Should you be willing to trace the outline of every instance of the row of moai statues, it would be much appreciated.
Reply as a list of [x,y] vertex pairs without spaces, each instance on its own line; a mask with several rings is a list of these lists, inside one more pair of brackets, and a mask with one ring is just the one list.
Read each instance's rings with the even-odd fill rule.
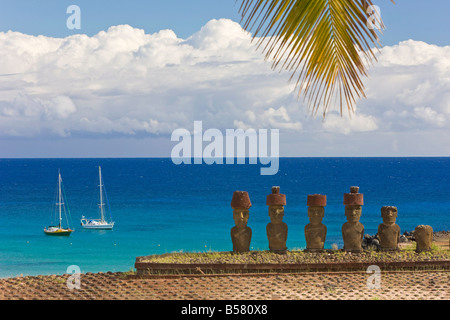
[[[359,187],[350,187],[350,193],[344,193],[343,203],[345,207],[345,215],[348,221],[342,225],[342,235],[344,243],[344,250],[349,252],[358,253],[363,251],[362,244],[364,233],[364,226],[359,222],[364,204],[364,196],[359,191]],[[269,207],[270,223],[267,224],[266,230],[270,251],[283,254],[287,249],[286,245],[288,230],[287,224],[283,222],[284,210],[286,203],[286,195],[280,193],[280,187],[272,187],[272,193],[267,195],[266,203]],[[235,225],[231,230],[231,236],[234,252],[244,252],[249,251],[252,234],[251,228],[247,226],[251,204],[248,192],[244,191],[234,191],[231,203]],[[327,232],[327,228],[322,222],[327,202],[326,195],[314,194],[307,196],[308,215],[310,223],[305,226],[306,251],[323,251]],[[399,250],[400,227],[396,223],[398,211],[395,206],[383,206],[380,211],[383,222],[378,228],[378,234],[380,241],[380,249],[386,251],[394,251]],[[416,251],[425,251],[431,249],[433,234],[433,228],[421,225],[415,228]]]

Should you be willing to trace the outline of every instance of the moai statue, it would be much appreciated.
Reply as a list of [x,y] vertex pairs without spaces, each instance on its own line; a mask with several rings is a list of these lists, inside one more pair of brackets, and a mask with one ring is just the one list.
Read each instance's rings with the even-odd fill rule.
[[347,222],[343,224],[342,229],[342,233],[344,244],[344,250],[356,253],[362,252],[362,242],[364,234],[364,227],[359,221],[361,216],[363,201],[363,194],[359,194],[359,187],[350,187],[350,193],[344,194],[345,214],[347,218]]
[[287,224],[283,222],[284,211],[284,207],[286,204],[286,197],[284,194],[280,194],[280,187],[272,187],[272,194],[267,195],[266,199],[266,203],[269,207],[269,215],[271,222],[267,224],[266,229],[268,239],[269,243],[269,248],[272,252],[281,253],[285,253],[287,249],[286,244],[287,238],[288,228]]
[[384,222],[378,226],[378,236],[380,240],[380,249],[384,251],[394,251],[399,250],[398,246],[400,235],[400,227],[396,224],[396,220],[398,212],[397,208],[393,206],[383,206],[381,209],[381,216]]
[[414,235],[416,242],[416,252],[426,251],[431,250],[432,246],[433,238],[433,230],[431,226],[425,225],[420,225],[415,228]]
[[326,237],[327,230],[326,226],[322,224],[322,220],[324,216],[324,212],[326,204],[326,195],[315,194],[313,195],[308,195],[307,197],[308,215],[310,223],[306,225],[304,229],[307,246],[305,251],[321,251],[324,249],[324,245]]
[[252,205],[247,191],[235,191],[232,198],[231,205],[233,209],[233,218],[235,222],[235,226],[231,230],[231,237],[233,245],[233,251],[238,253],[239,252],[245,252],[249,251],[251,241],[252,233],[251,227],[246,226],[249,218],[249,209]]

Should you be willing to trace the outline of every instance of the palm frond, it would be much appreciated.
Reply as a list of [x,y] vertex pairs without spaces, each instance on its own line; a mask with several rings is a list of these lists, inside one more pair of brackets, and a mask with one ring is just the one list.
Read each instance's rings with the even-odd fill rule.
[[[315,115],[321,106],[324,118],[331,105],[338,104],[340,108],[341,116],[345,105],[349,112],[354,111],[357,100],[365,96],[362,78],[367,76],[367,65],[377,59],[371,46],[380,47],[379,39],[376,31],[368,26],[368,8],[373,5],[371,0],[241,0],[240,10],[242,17],[243,28],[249,31],[254,30],[253,38],[258,40],[258,47],[263,47],[266,59],[273,59],[273,69],[285,69],[292,72],[291,80],[298,74],[296,86],[307,101],[309,111]],[[381,21],[377,22],[382,25]]]

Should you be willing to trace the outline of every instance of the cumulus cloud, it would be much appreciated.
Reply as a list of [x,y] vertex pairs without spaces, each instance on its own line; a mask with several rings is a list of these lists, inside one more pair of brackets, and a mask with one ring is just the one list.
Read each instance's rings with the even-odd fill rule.
[[435,126],[442,127],[449,124],[450,116],[450,46],[441,47],[418,41],[408,40],[394,46],[382,48],[378,58],[378,62],[372,70],[370,78],[366,83],[368,99],[360,103],[359,108],[363,112],[369,112],[378,119],[380,124],[384,124],[381,128],[385,129],[400,128],[404,130],[417,129],[431,129]]
[[351,118],[331,111],[324,121],[311,118],[301,100],[297,100],[294,83],[289,82],[290,73],[272,71],[270,62],[265,61],[261,51],[257,51],[251,40],[251,35],[242,29],[238,23],[225,19],[209,21],[201,30],[186,39],[179,38],[172,30],[162,30],[153,34],[146,34],[144,30],[125,25],[114,26],[93,36],[79,34],[63,38],[32,36],[13,31],[0,32],[0,137],[72,136],[100,135],[104,138],[110,136],[143,136],[170,135],[176,128],[192,128],[194,120],[202,120],[205,127],[222,129],[229,128],[279,129],[290,134],[290,139],[306,140],[313,135],[332,133],[347,139],[352,132],[364,132],[376,139],[379,132],[397,132],[446,130],[450,121],[450,47],[441,47],[411,40],[381,49],[377,63],[370,69],[370,78],[365,81],[367,98],[359,102],[355,113]]
[[348,117],[344,117],[331,112],[327,117],[323,124],[324,130],[328,131],[341,133],[346,135],[352,132],[364,132],[373,131],[378,128],[375,117],[361,114],[357,113],[352,118]]
[[[117,133],[131,135],[143,133],[158,134],[170,134],[174,129],[191,125],[194,120],[202,120],[217,128],[232,128],[235,121],[244,121],[245,110],[253,111],[264,124],[288,128],[292,126],[285,110],[280,114],[271,110],[280,110],[280,104],[293,89],[284,76],[273,74],[269,66],[251,44],[251,36],[232,20],[211,20],[199,31],[187,39],[179,39],[172,30],[163,30],[154,34],[147,34],[142,30],[126,25],[114,26],[91,37],[84,35],[75,35],[62,39],[29,36],[16,32],[0,33],[0,55],[8,58],[0,60],[0,74],[4,75],[0,80],[0,123],[9,122],[8,128],[3,127],[1,134],[31,135],[50,132],[62,135],[83,133]],[[64,119],[56,130],[50,114]],[[31,130],[18,124],[28,120],[35,127]],[[12,114],[11,109],[18,109]]]
[[432,125],[439,127],[443,127],[445,126],[448,119],[447,118],[444,114],[441,114],[435,111],[428,107],[415,107],[414,110],[415,117],[424,121]]
[[42,128],[40,124],[45,123],[46,128],[51,132],[60,136],[66,136],[70,133],[65,129],[65,122],[70,116],[76,112],[76,108],[72,100],[66,96],[56,96],[50,99],[34,98],[22,93],[19,93],[12,102],[0,102],[0,134],[16,136],[32,136],[39,133]]
[[271,128],[286,129],[292,131],[301,131],[302,127],[301,122],[297,121],[292,121],[290,116],[287,110],[284,106],[279,107],[281,108],[276,109],[272,108],[262,111],[262,113],[258,114],[250,110],[245,112],[245,121],[239,120],[234,120],[234,126],[241,129],[245,129],[254,128],[257,126],[264,128]]

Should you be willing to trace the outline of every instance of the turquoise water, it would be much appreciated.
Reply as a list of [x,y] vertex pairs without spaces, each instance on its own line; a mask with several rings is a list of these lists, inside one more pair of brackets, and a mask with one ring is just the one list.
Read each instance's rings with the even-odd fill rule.
[[[365,227],[365,233],[374,234],[381,222],[380,207],[386,205],[398,206],[398,223],[402,231],[410,231],[420,224],[429,224],[437,231],[450,229],[450,158],[281,158],[279,174],[272,176],[260,176],[260,165],[174,165],[170,159],[0,159],[0,276],[64,274],[69,266],[76,265],[84,272],[128,271],[133,268],[136,256],[179,251],[228,251],[232,249],[230,231],[234,224],[230,202],[234,190],[245,190],[249,192],[252,203],[248,225],[253,231],[251,249],[268,249],[265,227],[269,220],[265,199],[274,185],[280,186],[287,199],[284,221],[289,225],[287,248],[302,248],[306,246],[303,229],[308,222],[306,200],[308,194],[316,193],[327,194],[328,201],[323,222],[328,228],[326,247],[330,248],[335,243],[342,248],[341,227],[346,220],[342,203],[343,193],[349,192],[349,186],[358,185],[365,201],[361,221]],[[60,168],[75,232],[69,237],[51,237],[43,234],[43,228],[52,222],[58,170]],[[113,231],[83,230],[80,225],[81,216],[97,216],[98,190],[98,165],[101,166],[113,218],[116,223]]]

